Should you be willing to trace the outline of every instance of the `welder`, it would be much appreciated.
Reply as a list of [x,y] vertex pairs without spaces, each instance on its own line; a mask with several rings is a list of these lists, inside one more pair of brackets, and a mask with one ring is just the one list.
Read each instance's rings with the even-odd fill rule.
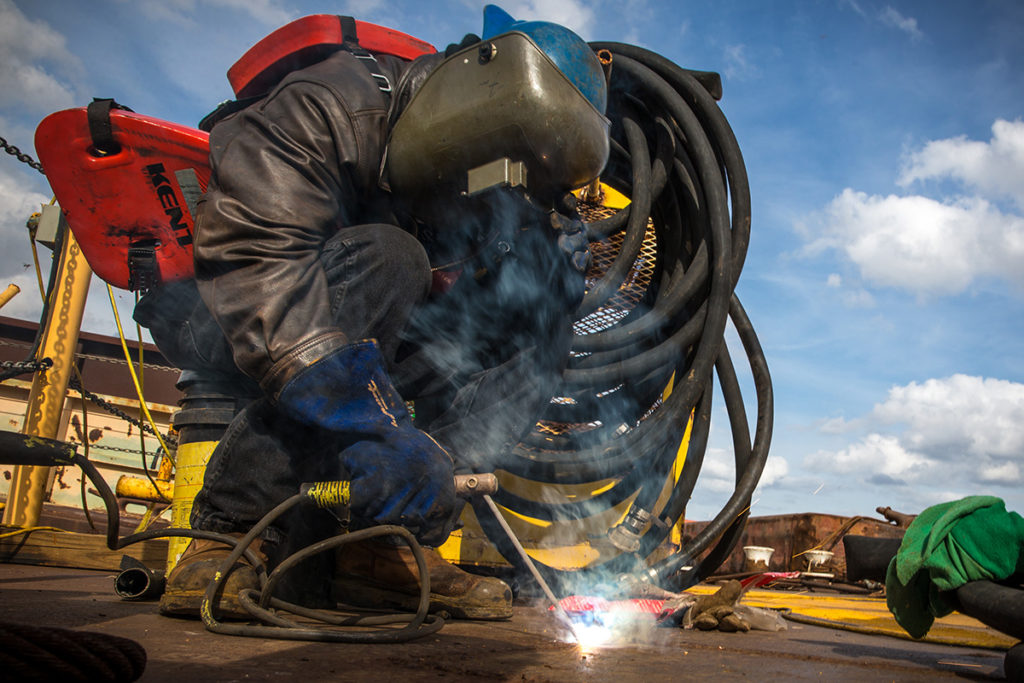
[[[570,192],[597,178],[609,154],[605,77],[596,55],[576,33],[554,23],[517,21],[497,7],[487,6],[482,33],[410,62],[343,49],[288,75],[265,96],[217,120],[210,135],[212,177],[197,209],[194,247],[196,280],[157,287],[142,298],[135,312],[166,356],[182,369],[181,386],[209,388],[236,398],[237,412],[212,455],[190,517],[192,527],[240,536],[306,481],[351,481],[350,518],[312,512],[268,529],[253,549],[273,561],[300,536],[331,535],[340,526],[402,525],[430,549],[444,543],[462,511],[452,485],[456,471],[484,471],[536,421],[568,356],[572,311],[582,296],[589,255],[586,237]],[[373,607],[414,606],[419,588],[416,567],[408,547],[377,541],[346,546],[333,561],[333,600]],[[431,608],[462,618],[500,619],[511,616],[511,590],[502,580],[466,573],[429,550]],[[160,610],[168,614],[197,614],[203,594],[227,547],[194,539],[169,575]],[[236,593],[258,581],[253,567],[243,564],[231,573],[219,609],[222,615],[243,614]]]

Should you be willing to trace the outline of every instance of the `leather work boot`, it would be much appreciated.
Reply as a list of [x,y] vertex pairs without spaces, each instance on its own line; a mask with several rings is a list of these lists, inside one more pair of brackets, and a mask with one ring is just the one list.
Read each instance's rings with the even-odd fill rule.
[[[159,613],[166,615],[199,618],[201,605],[207,589],[219,567],[233,550],[226,545],[216,541],[201,539],[192,539],[175,566],[167,576],[165,590],[159,602]],[[238,591],[245,589],[259,589],[260,585],[257,570],[243,556],[234,566],[227,578],[218,603],[213,609],[214,616],[219,619],[252,619],[251,615],[238,602]],[[261,550],[262,542],[258,539],[249,546],[266,563],[267,557]],[[240,540],[245,535],[241,533],[226,534]]]
[[[343,546],[337,550],[337,562],[333,585],[336,601],[359,607],[399,609],[412,612],[417,609],[419,596],[418,570],[413,553],[407,546],[368,540]],[[455,619],[501,620],[512,617],[512,592],[508,585],[500,579],[470,574],[444,560],[436,550],[423,547],[430,580],[430,613],[446,612]]]

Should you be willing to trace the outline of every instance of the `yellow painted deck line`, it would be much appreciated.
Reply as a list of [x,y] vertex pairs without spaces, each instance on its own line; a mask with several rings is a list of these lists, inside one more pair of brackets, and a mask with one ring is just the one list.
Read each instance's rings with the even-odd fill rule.
[[[827,595],[754,589],[744,594],[742,602],[752,606],[789,611],[796,620],[823,626],[867,633],[873,633],[913,640],[898,624],[888,610],[884,598]],[[1017,643],[1016,639],[1001,633],[966,615],[955,612],[938,620],[922,641],[951,645],[997,649],[1007,649]],[[697,586],[686,591],[698,594],[710,594],[718,589],[713,586]]]

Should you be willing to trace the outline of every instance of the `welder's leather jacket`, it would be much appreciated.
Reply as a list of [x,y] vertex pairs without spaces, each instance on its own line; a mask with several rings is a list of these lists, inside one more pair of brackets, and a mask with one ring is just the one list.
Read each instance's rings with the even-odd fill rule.
[[[386,141],[389,102],[367,69],[348,52],[340,52],[317,64],[289,75],[265,99],[219,122],[210,133],[212,179],[197,212],[194,251],[197,283],[202,297],[227,337],[239,369],[254,378],[273,400],[299,370],[351,341],[329,321],[327,283],[318,255],[325,241],[341,227],[384,221],[381,208],[387,204],[377,182]],[[433,57],[422,57],[413,65],[383,56],[378,63],[394,85],[424,78]],[[403,86],[397,99],[412,90]]]

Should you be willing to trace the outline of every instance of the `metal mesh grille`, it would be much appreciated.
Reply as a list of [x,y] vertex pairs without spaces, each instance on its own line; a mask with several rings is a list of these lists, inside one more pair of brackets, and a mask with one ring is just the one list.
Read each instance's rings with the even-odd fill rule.
[[[657,239],[653,221],[649,219],[641,248],[632,267],[617,292],[595,311],[574,323],[574,333],[578,335],[593,334],[610,328],[628,315],[645,296],[651,284],[657,262]],[[625,238],[625,231],[621,230],[604,240],[591,243],[592,265],[585,276],[588,290],[605,275],[619,253]],[[546,436],[556,436],[571,433],[582,433],[602,426],[602,422],[566,423],[539,421],[534,429],[535,433]],[[617,210],[594,202],[580,202],[579,210],[584,222],[594,222],[614,215]],[[571,399],[563,397],[554,397],[552,403],[572,403]],[[658,407],[652,406],[645,417]]]
[[[657,260],[657,241],[653,221],[649,219],[641,248],[631,269],[617,292],[599,309],[574,323],[574,332],[581,335],[595,333],[609,328],[630,313],[644,296],[650,286]],[[593,261],[586,277],[588,291],[606,273],[621,250],[625,235],[624,229],[602,241],[590,244]],[[613,215],[617,210],[591,203],[581,203],[580,212],[585,222],[593,222]]]

